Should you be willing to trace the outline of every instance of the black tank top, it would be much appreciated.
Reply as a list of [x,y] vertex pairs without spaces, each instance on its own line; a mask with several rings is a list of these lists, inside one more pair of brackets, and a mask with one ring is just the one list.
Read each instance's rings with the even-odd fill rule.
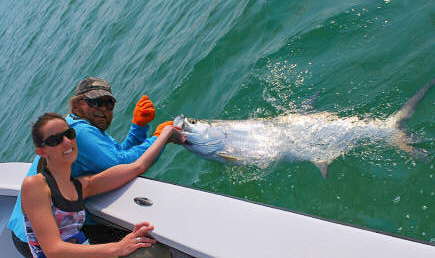
[[[58,227],[60,235],[63,241],[78,243],[83,243],[87,239],[80,230],[85,221],[85,210],[82,194],[82,187],[80,182],[76,179],[71,178],[77,192],[78,196],[77,200],[71,201],[64,198],[61,193],[55,180],[48,169],[44,168],[41,173],[46,179],[47,185],[50,187],[52,204],[51,205],[52,213]],[[32,226],[26,214],[24,214],[24,220],[26,235],[33,257],[46,257],[33,231]]]
[[78,197],[76,201],[72,201],[65,199],[61,193],[55,180],[48,169],[44,168],[40,173],[44,176],[49,187],[51,192],[51,196],[54,206],[64,211],[73,212],[84,210],[84,203],[82,195],[82,188],[81,184],[78,180],[71,177],[70,179],[73,183],[77,191]]

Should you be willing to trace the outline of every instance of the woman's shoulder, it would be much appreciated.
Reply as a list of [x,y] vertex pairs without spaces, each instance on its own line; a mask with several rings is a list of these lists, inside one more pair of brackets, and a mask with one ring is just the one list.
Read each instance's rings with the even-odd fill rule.
[[38,184],[45,183],[45,178],[41,173],[37,173],[37,174],[30,176],[24,178],[23,183],[24,184]]
[[38,174],[24,178],[21,188],[22,195],[26,195],[28,193],[32,195],[36,195],[35,193],[43,191],[50,191],[45,178],[42,174],[38,173]]
[[32,176],[26,177],[23,181],[21,189],[21,206],[23,213],[27,216],[35,216],[35,214],[40,214],[37,216],[41,216],[41,211],[49,210],[52,202],[51,199],[51,192],[45,180],[44,176],[40,174],[37,174]]

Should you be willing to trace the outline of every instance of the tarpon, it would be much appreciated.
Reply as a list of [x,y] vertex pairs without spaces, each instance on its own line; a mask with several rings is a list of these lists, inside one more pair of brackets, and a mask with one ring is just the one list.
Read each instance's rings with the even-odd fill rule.
[[408,145],[410,139],[402,128],[402,124],[413,114],[417,105],[435,83],[434,79],[417,92],[413,97],[406,102],[400,110],[384,120],[380,119],[360,119],[356,116],[346,117],[339,117],[336,113],[326,112],[312,113],[290,114],[268,119],[232,120],[202,120],[187,118],[182,115],[178,116],[174,119],[174,125],[181,127],[186,139],[185,148],[200,157],[225,163],[241,165],[254,165],[262,167],[266,166],[271,162],[279,160],[300,161],[310,161],[318,167],[324,178],[326,178],[328,165],[341,155],[345,154],[358,145],[363,140],[368,139],[372,141],[384,141],[408,153],[415,154],[422,151]]

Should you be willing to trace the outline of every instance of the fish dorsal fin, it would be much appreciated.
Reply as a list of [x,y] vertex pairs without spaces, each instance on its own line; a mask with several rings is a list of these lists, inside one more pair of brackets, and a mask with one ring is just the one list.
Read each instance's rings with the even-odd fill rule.
[[326,161],[313,161],[314,165],[319,169],[323,177],[324,178],[326,179],[327,178],[327,174],[328,164]]
[[218,157],[219,156],[223,158],[228,162],[238,162],[242,161],[238,158],[227,154],[220,152],[222,153],[218,153]]

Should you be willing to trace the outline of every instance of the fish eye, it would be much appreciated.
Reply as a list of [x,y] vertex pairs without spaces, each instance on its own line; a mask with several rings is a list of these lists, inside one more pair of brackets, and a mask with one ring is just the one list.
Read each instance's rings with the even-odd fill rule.
[[196,120],[192,119],[191,120],[190,118],[189,123],[194,124],[196,124]]

